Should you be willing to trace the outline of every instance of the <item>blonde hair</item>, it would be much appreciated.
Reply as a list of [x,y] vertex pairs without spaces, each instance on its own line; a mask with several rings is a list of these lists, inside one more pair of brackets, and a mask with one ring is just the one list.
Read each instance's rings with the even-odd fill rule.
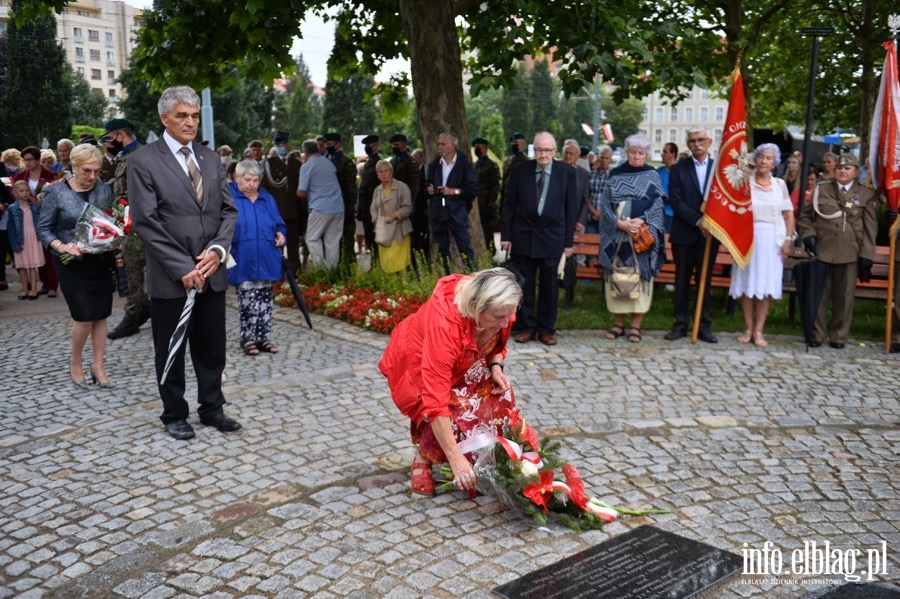
[[6,150],[2,152],[2,155],[0,155],[0,161],[5,163],[9,162],[13,162],[17,165],[21,165],[22,161],[21,154],[18,149],[12,148]]
[[523,292],[513,273],[504,268],[493,268],[480,271],[471,276],[461,279],[455,289],[454,301],[461,316],[474,319],[486,311],[500,307],[517,307],[521,301]]
[[48,149],[41,149],[41,155],[40,162],[42,163],[49,159],[52,159],[52,163],[57,163],[57,158],[55,154],[52,150]]
[[101,162],[103,157],[102,156],[99,149],[95,146],[90,144],[81,144],[74,147],[70,154],[70,161],[73,166],[81,166],[81,165],[93,162]]
[[29,192],[30,195],[31,191],[31,190],[28,182],[24,180],[19,180],[14,183],[12,187],[13,190],[20,186],[24,186]]

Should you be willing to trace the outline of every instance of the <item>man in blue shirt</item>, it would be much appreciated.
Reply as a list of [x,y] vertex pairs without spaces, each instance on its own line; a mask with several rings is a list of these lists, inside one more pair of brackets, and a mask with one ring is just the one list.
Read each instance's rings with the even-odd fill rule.
[[668,189],[670,169],[678,160],[678,149],[677,144],[670,142],[664,145],[661,155],[663,165],[657,168],[665,197],[664,210],[664,227],[666,233],[670,233],[674,216],[674,212],[668,199],[669,195]]
[[334,164],[319,152],[319,145],[315,139],[310,139],[303,142],[303,151],[308,158],[301,171],[297,197],[308,202],[309,212],[306,234],[306,238],[311,263],[318,266],[323,265],[332,269],[338,267],[345,209],[344,200]]

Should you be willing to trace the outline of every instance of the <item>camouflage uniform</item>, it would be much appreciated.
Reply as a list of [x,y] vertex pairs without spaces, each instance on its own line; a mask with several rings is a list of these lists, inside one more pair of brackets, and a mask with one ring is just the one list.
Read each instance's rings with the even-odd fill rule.
[[478,197],[479,212],[483,231],[485,237],[486,247],[490,248],[493,241],[493,232],[500,230],[500,223],[498,205],[498,197],[500,190],[500,173],[498,165],[487,156],[482,156],[475,161],[474,167],[477,175],[479,192]]
[[341,151],[330,157],[336,169],[338,180],[344,200],[344,222],[343,235],[344,259],[347,265],[355,261],[355,253],[354,248],[356,224],[357,172],[354,162]]

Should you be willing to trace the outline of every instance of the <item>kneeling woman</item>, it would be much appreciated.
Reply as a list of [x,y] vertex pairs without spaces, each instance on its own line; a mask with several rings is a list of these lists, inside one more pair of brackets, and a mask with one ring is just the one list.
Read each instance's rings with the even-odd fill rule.
[[500,434],[504,420],[516,403],[503,367],[510,331],[523,293],[513,274],[506,269],[495,268],[468,275],[452,275],[440,279],[425,306],[396,327],[379,365],[380,371],[387,377],[393,399],[400,411],[411,419],[411,440],[418,445],[418,453],[412,464],[412,486],[415,493],[429,495],[434,493],[431,464],[449,462],[457,487],[474,492],[475,474],[469,461],[457,446],[458,442],[481,432]]

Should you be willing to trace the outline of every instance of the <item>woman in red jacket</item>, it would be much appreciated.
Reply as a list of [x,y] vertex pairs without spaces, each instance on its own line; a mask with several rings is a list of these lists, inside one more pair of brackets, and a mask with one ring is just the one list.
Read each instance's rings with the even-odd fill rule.
[[458,488],[475,492],[475,474],[468,458],[459,449],[456,443],[481,432],[500,433],[504,419],[515,405],[515,400],[503,367],[510,331],[523,293],[513,274],[506,269],[495,268],[468,275],[451,275],[440,279],[426,305],[395,328],[379,365],[380,371],[387,377],[393,400],[402,413],[410,417],[412,441],[418,445],[418,453],[412,464],[412,486],[415,493],[429,495],[435,493],[431,464],[449,462]]

